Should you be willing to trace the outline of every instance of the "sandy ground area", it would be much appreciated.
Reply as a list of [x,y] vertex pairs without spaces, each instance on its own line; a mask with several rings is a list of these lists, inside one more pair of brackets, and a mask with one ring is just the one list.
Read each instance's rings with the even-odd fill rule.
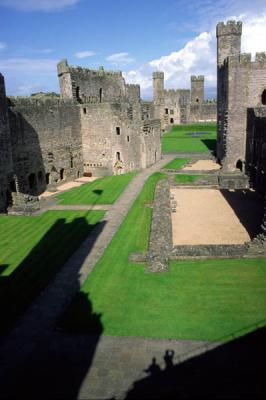
[[241,244],[250,240],[250,236],[229,204],[223,195],[219,190],[211,189],[179,189],[171,188],[171,194],[177,203],[176,212],[172,212],[173,245],[204,244]]
[[82,177],[75,180],[76,181],[71,181],[64,183],[61,185],[57,187],[57,191],[55,192],[46,191],[42,193],[39,197],[40,198],[45,198],[53,195],[56,193],[62,192],[73,188],[78,187],[85,183],[95,181],[93,180],[99,179],[96,177]]
[[221,166],[212,160],[199,160],[190,165],[188,165],[183,168],[182,167],[182,171],[205,171],[218,170],[222,167]]

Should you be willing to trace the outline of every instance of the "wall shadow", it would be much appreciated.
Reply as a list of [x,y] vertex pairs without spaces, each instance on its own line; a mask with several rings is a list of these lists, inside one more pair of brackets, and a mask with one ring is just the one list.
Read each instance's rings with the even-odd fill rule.
[[249,190],[236,190],[232,191],[226,190],[220,190],[225,199],[233,210],[243,226],[247,231],[251,239],[255,237],[260,233],[264,212],[264,199],[257,192]]
[[[38,300],[37,305],[29,309],[30,316],[19,330],[19,344],[12,342],[12,348],[8,342],[9,336],[2,337],[0,349],[0,358],[7,353],[8,361],[7,366],[3,364],[0,372],[0,398],[55,399],[76,399],[81,385],[90,367],[102,331],[101,314],[94,312],[92,302],[87,294],[79,293],[78,297],[81,305],[80,317],[86,321],[87,325],[93,324],[92,335],[83,335],[76,331],[66,332],[62,327],[58,328],[57,321],[80,288],[79,278],[81,265],[90,252],[96,239],[101,232],[105,223],[101,222],[92,227],[87,222],[85,218],[78,218],[67,224],[64,219],[57,221],[8,279],[0,277],[1,323],[2,330],[6,332],[14,323],[16,319],[31,303],[38,294],[47,286]],[[81,231],[84,236],[84,247],[77,254],[75,261],[71,267],[59,270],[73,252],[73,244],[65,239],[72,233],[73,242]],[[56,247],[64,253],[65,261],[52,250]],[[23,347],[29,345],[30,340],[30,352],[23,353]],[[49,286],[48,284],[58,270],[60,272]],[[60,249],[60,237],[64,239]],[[79,247],[76,241],[75,250]]]
[[[20,112],[13,111],[12,106],[16,105],[9,99],[9,104],[8,115],[9,119],[11,143],[13,167],[13,172],[17,182],[16,187],[21,194],[37,196],[46,190],[45,169],[44,162],[40,145],[40,140],[35,129]],[[11,183],[10,190],[14,192],[14,184]]]
[[216,399],[264,399],[266,386],[265,375],[265,365],[266,349],[265,345],[266,335],[266,328],[261,328],[242,337],[220,346],[215,349],[176,365],[167,365],[165,360],[165,369],[157,372],[139,381],[135,382],[133,387],[127,394],[126,399],[185,399],[189,398]]
[[214,154],[216,153],[216,149],[217,141],[216,139],[201,139],[202,142],[209,150],[210,151]]

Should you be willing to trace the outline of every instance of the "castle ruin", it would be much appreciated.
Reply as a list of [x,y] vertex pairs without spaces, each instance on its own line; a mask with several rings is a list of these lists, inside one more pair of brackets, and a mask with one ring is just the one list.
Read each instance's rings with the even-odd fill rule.
[[217,113],[217,106],[216,101],[204,101],[204,76],[201,75],[197,76],[191,76],[191,89],[172,89],[168,90],[164,89],[164,72],[153,72],[153,95],[155,116],[161,120],[161,125],[163,130],[174,124],[182,124],[198,122],[216,121]]
[[0,81],[0,103],[1,113],[0,128],[1,152],[0,185],[0,212],[12,207],[12,211],[30,212],[38,208],[38,196],[47,189],[55,190],[57,185],[65,180],[72,180],[84,175],[100,176],[125,173],[142,169],[154,164],[161,156],[161,147],[160,140],[161,134],[160,121],[153,117],[153,109],[150,105],[148,114],[145,105],[141,102],[139,85],[127,85],[120,71],[105,71],[102,66],[97,70],[69,66],[65,59],[58,64],[58,74],[61,92],[60,97],[55,94],[25,97],[14,97],[6,98],[4,80],[2,74]]

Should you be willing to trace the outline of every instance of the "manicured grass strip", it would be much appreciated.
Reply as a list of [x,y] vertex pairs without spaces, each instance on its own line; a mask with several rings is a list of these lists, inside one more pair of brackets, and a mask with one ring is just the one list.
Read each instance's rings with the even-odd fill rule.
[[162,168],[167,169],[173,169],[177,170],[181,168],[191,160],[187,158],[176,158],[167,164]]
[[56,197],[59,199],[59,203],[63,205],[79,205],[102,204],[113,204],[122,193],[130,182],[135,175],[136,177],[136,173],[129,173],[124,175],[114,176],[109,176],[97,179],[96,181],[89,183],[60,194]]
[[206,176],[204,175],[199,175],[181,174],[176,174],[174,180],[175,178],[175,182],[180,183],[192,183],[196,181],[204,178]]
[[[167,153],[172,152],[204,152],[211,151],[215,150],[216,146],[216,123],[203,123],[201,124],[197,124],[179,125],[173,126],[170,132],[165,133],[162,138],[162,151]],[[199,134],[195,137],[189,134],[195,132]]]
[[[160,338],[205,340],[216,340],[236,332],[242,329],[253,330],[248,327],[265,318],[266,312],[266,263],[264,259],[216,260],[171,262],[169,273],[153,274],[144,273],[144,265],[128,262],[128,255],[133,252],[142,252],[147,250],[151,217],[151,210],[143,205],[152,200],[155,184],[160,177],[156,175],[150,178],[102,257],[82,287],[81,291],[63,317],[63,326],[73,330],[81,330],[90,332],[99,331],[99,323],[105,335],[136,336]],[[95,320],[95,315],[101,315],[100,322]],[[91,306],[94,313],[91,317]]]
[[24,311],[37,294],[45,287],[53,276],[79,246],[86,237],[95,224],[103,217],[104,211],[49,211],[39,216],[0,216],[0,316],[1,324],[0,333],[7,331],[20,313]]

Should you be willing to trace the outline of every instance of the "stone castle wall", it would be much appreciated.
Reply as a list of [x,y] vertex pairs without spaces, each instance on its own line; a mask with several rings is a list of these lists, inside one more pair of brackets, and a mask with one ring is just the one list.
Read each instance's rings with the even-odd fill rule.
[[64,180],[76,178],[83,174],[82,144],[81,139],[79,111],[72,100],[61,100],[49,97],[40,99],[28,98],[10,98],[9,103],[9,115],[12,144],[13,166],[14,171],[19,183],[20,191],[37,195],[43,192],[47,187],[55,185]]
[[10,134],[8,116],[8,111],[5,90],[4,78],[0,73],[0,212],[5,211],[10,200],[11,192],[10,183],[12,180],[13,167],[12,166],[12,158],[11,149]]

